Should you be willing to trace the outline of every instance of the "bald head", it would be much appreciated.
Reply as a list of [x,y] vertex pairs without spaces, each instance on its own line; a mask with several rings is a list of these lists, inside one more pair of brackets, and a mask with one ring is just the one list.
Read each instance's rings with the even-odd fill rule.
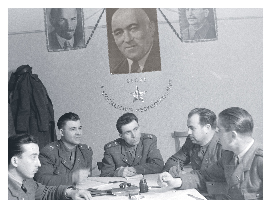
[[138,60],[142,59],[149,50],[152,45],[155,28],[153,22],[151,22],[149,18],[143,9],[131,8],[125,9],[121,8],[114,13],[112,17],[112,30],[115,41],[119,49],[123,54],[127,58],[134,60]]
[[137,19],[139,21],[143,23],[144,22],[145,24],[149,24],[150,21],[148,16],[144,10],[143,9],[135,8],[120,8],[113,14],[112,19],[112,31],[114,25],[119,23],[120,22],[124,22],[127,20],[123,17],[133,17]]

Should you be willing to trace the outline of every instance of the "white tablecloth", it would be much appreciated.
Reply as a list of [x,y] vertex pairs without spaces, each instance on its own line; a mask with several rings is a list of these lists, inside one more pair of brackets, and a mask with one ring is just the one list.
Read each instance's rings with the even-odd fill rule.
[[[153,199],[166,200],[197,200],[197,197],[201,199],[206,200],[204,196],[201,195],[198,191],[194,189],[182,190],[178,190],[169,187],[159,188],[157,182],[158,174],[151,174],[143,176],[146,180],[150,190],[146,193],[139,193],[143,200]],[[89,177],[85,182],[77,186],[77,188],[82,189],[95,188],[99,190],[108,190],[114,188],[119,188],[119,184],[123,182],[111,183],[108,182],[112,181],[123,181],[131,183],[131,184],[139,187],[140,177],[135,179],[128,179],[121,177]],[[129,196],[120,196],[106,195],[104,196],[97,196],[93,197],[93,200],[129,200]]]

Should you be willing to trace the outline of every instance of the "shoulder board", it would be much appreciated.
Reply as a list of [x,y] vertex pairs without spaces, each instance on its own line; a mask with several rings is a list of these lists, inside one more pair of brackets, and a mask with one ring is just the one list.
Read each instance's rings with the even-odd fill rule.
[[91,149],[91,147],[85,144],[79,144],[78,146],[82,149]]
[[120,144],[118,140],[113,140],[115,141],[112,141],[108,143],[104,146],[104,149],[107,149],[113,147],[121,145]]
[[260,148],[259,148],[255,151],[255,155],[257,155],[263,157],[263,150]]
[[152,139],[156,138],[156,136],[152,134],[144,134],[146,133],[142,134],[142,138],[145,139]]
[[46,151],[53,151],[55,149],[59,149],[60,146],[58,142],[56,141],[51,143],[50,143],[43,148],[42,150],[43,152]]

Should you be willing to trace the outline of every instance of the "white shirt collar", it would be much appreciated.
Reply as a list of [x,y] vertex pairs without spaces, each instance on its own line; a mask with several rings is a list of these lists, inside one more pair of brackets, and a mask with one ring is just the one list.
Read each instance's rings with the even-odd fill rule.
[[65,40],[67,39],[60,37],[56,32],[56,36],[59,43],[62,49],[63,47],[64,49],[64,43],[67,41],[69,42],[72,47],[73,47],[74,43],[74,35],[70,40]]
[[254,142],[254,140],[252,140],[248,145],[242,152],[237,155],[239,159],[239,161],[240,163],[243,157],[247,152],[253,144]]

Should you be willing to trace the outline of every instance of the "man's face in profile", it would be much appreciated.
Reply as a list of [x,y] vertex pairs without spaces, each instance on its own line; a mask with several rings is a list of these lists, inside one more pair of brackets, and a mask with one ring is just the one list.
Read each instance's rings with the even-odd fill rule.
[[146,13],[141,9],[119,9],[112,15],[112,30],[115,41],[119,49],[126,58],[137,61],[143,58],[148,52],[153,42],[154,29],[154,25],[149,19]]
[[68,9],[70,8],[62,8],[58,10],[58,14],[56,17],[56,22],[54,26],[58,35],[65,39],[69,40],[74,36],[75,30],[77,26],[77,10],[74,8]]
[[208,9],[198,8],[186,8],[186,15],[189,25],[198,26],[200,26],[208,15],[209,14],[209,10]]

